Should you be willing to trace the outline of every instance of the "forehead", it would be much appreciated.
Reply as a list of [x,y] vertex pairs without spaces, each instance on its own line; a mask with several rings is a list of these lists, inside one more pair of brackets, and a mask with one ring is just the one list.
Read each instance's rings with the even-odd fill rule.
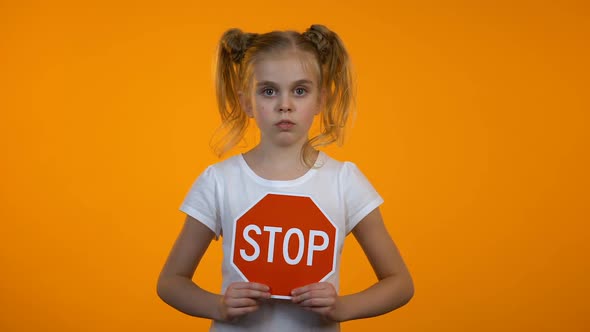
[[305,52],[290,51],[276,54],[265,55],[258,59],[253,65],[253,77],[254,81],[269,81],[279,83],[287,83],[304,79],[317,82],[319,77],[319,66],[313,55]]

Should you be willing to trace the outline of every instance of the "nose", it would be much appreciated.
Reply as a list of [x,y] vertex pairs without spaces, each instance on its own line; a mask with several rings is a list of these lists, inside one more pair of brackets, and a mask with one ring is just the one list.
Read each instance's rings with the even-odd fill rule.
[[278,109],[279,112],[289,112],[293,111],[293,106],[291,100],[288,96],[283,96],[283,98],[281,98],[280,103]]

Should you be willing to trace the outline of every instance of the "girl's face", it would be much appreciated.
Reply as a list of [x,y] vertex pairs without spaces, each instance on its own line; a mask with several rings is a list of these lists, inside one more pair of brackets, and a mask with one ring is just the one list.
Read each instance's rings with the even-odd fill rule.
[[261,145],[271,144],[277,146],[302,146],[308,138],[308,132],[313,122],[315,115],[319,114],[322,102],[320,93],[319,70],[312,55],[294,51],[265,56],[257,61],[253,66],[253,78],[250,98],[244,99],[244,108],[250,117],[254,117],[261,134]]

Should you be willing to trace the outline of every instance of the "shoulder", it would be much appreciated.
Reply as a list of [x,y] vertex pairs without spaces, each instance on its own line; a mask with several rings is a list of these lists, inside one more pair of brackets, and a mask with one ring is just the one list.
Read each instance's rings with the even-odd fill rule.
[[209,165],[206,168],[203,172],[202,175],[213,177],[218,177],[218,176],[222,177],[229,172],[235,171],[240,168],[240,162],[241,155],[237,154],[239,155],[234,155],[225,159]]
[[242,157],[240,154],[236,154],[218,162],[211,165],[208,167],[218,171],[222,171],[229,170],[237,168],[239,168],[241,161]]
[[225,179],[227,179],[231,174],[235,174],[235,170],[240,168],[239,155],[233,156],[226,159],[206,166],[205,169],[200,172],[193,183],[192,188],[193,190],[200,187],[205,186],[211,187],[214,186],[222,185]]
[[348,176],[357,174],[361,173],[359,169],[355,163],[351,161],[344,161],[338,160],[332,157],[325,153],[322,153],[322,160],[320,160],[320,170],[328,172],[334,172],[341,176],[345,178]]
[[362,192],[361,188],[365,188],[366,190],[371,192],[375,190],[368,178],[360,169],[357,164],[351,161],[340,161],[326,155],[324,157],[325,163],[321,168],[325,168],[325,173],[331,172],[332,176],[336,176],[344,191],[345,191],[345,195],[353,195],[355,194],[347,191],[352,190],[355,192]]

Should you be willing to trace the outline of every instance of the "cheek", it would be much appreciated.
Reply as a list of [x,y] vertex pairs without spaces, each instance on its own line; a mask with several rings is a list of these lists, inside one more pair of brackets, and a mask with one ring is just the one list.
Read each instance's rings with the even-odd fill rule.
[[321,102],[321,100],[318,100],[315,105],[315,115],[320,114],[321,111],[323,106]]
[[309,113],[313,113],[313,117],[314,116],[318,114],[321,112],[321,102],[318,98],[317,101],[314,97],[314,100],[309,103],[308,108],[311,112]]
[[272,111],[272,105],[271,105],[267,102],[268,103],[261,102],[263,103],[259,103],[257,108],[261,113],[265,113],[270,111],[271,109]]
[[256,105],[254,112],[259,120],[263,122],[270,117],[270,115],[273,111],[273,106],[266,103],[260,103]]
[[254,112],[259,113],[263,112],[269,107],[263,101],[258,99],[254,99],[252,104]]

